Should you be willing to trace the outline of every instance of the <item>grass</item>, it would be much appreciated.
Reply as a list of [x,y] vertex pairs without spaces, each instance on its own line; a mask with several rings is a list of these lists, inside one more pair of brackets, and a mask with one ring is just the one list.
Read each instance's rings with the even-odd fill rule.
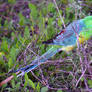
[[[57,0],[53,2],[43,0],[42,2],[38,1],[32,1],[34,0],[28,1],[22,1],[24,2],[13,0],[8,0],[8,2],[0,2],[0,9],[4,12],[0,13],[1,18],[0,19],[0,81],[1,81],[10,76],[14,70],[16,70],[20,67],[30,64],[32,60],[33,60],[38,56],[40,56],[48,50],[51,46],[42,44],[42,41],[46,41],[46,40],[51,38],[56,34],[62,29],[70,23],[75,20],[80,19],[88,15],[91,15],[91,10],[90,10],[92,2],[92,1],[88,0],[79,2],[72,0],[70,2],[67,0],[62,1],[64,0],[59,1]],[[28,91],[37,92],[45,92],[49,91],[56,92],[70,92],[78,90],[79,91],[91,91],[92,89],[92,79],[91,77],[92,73],[91,69],[92,63],[92,38],[85,42],[84,44],[80,45],[72,51],[68,53],[62,52],[58,53],[53,57],[50,59],[45,63],[39,66],[39,67],[22,77],[17,78],[15,74],[14,73],[15,78],[8,83],[4,85],[0,88],[1,92],[10,91],[14,92],[15,90],[19,91],[30,92]],[[84,5],[88,6],[86,9]],[[63,17],[63,21],[61,21],[62,19],[62,15]]]

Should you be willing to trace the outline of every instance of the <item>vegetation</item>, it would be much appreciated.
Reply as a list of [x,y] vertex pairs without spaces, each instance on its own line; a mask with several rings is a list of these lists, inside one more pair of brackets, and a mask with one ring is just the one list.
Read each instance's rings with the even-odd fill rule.
[[[41,55],[48,50],[51,46],[42,44],[42,41],[46,41],[46,40],[51,38],[56,34],[62,29],[63,29],[65,24],[66,26],[73,21],[84,17],[92,14],[92,0],[40,0],[10,0],[1,0],[0,3],[0,81],[1,81],[13,74],[15,77],[15,78],[8,83],[4,85],[0,88],[1,92],[7,92],[5,91],[15,92],[16,90],[22,92],[45,92],[49,91],[54,92],[81,92],[92,91],[92,43],[92,39],[89,40],[82,45],[75,49],[69,53],[61,52],[57,54],[49,60],[48,59],[48,63],[41,65],[36,69],[27,74],[25,74],[25,76],[17,78],[15,74],[12,73],[16,70],[21,67],[25,66],[31,63],[31,61],[35,59],[36,57]],[[61,14],[62,20],[60,17]],[[59,8],[59,13],[58,11]]]

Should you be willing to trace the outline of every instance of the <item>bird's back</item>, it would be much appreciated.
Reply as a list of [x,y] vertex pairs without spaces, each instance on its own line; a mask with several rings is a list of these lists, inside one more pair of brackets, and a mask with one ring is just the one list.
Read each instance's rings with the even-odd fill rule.
[[84,41],[89,39],[90,37],[91,35],[92,37],[92,16],[87,16],[89,17],[85,17],[84,19],[77,20],[68,25],[68,26],[55,37],[54,38],[44,42],[44,43],[48,44],[57,45],[61,45],[63,47],[71,47],[76,45],[77,37],[77,35],[79,35],[79,39],[80,43],[84,42]]

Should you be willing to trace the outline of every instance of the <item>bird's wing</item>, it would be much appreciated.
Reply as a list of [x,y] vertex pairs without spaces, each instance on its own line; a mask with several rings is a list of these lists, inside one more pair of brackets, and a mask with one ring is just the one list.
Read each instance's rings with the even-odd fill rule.
[[71,23],[71,24],[66,27],[67,28],[63,30],[53,38],[47,41],[45,41],[42,43],[55,45],[68,46],[75,45],[76,44],[77,36],[82,30],[83,27],[85,26],[81,20],[77,20],[79,21],[75,21]]

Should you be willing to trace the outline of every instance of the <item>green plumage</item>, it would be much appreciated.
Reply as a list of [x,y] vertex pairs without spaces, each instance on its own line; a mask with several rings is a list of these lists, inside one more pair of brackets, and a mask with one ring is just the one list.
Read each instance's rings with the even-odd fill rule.
[[83,19],[85,26],[81,32],[80,35],[81,35],[86,39],[84,40],[88,40],[92,35],[92,16],[89,16]]

